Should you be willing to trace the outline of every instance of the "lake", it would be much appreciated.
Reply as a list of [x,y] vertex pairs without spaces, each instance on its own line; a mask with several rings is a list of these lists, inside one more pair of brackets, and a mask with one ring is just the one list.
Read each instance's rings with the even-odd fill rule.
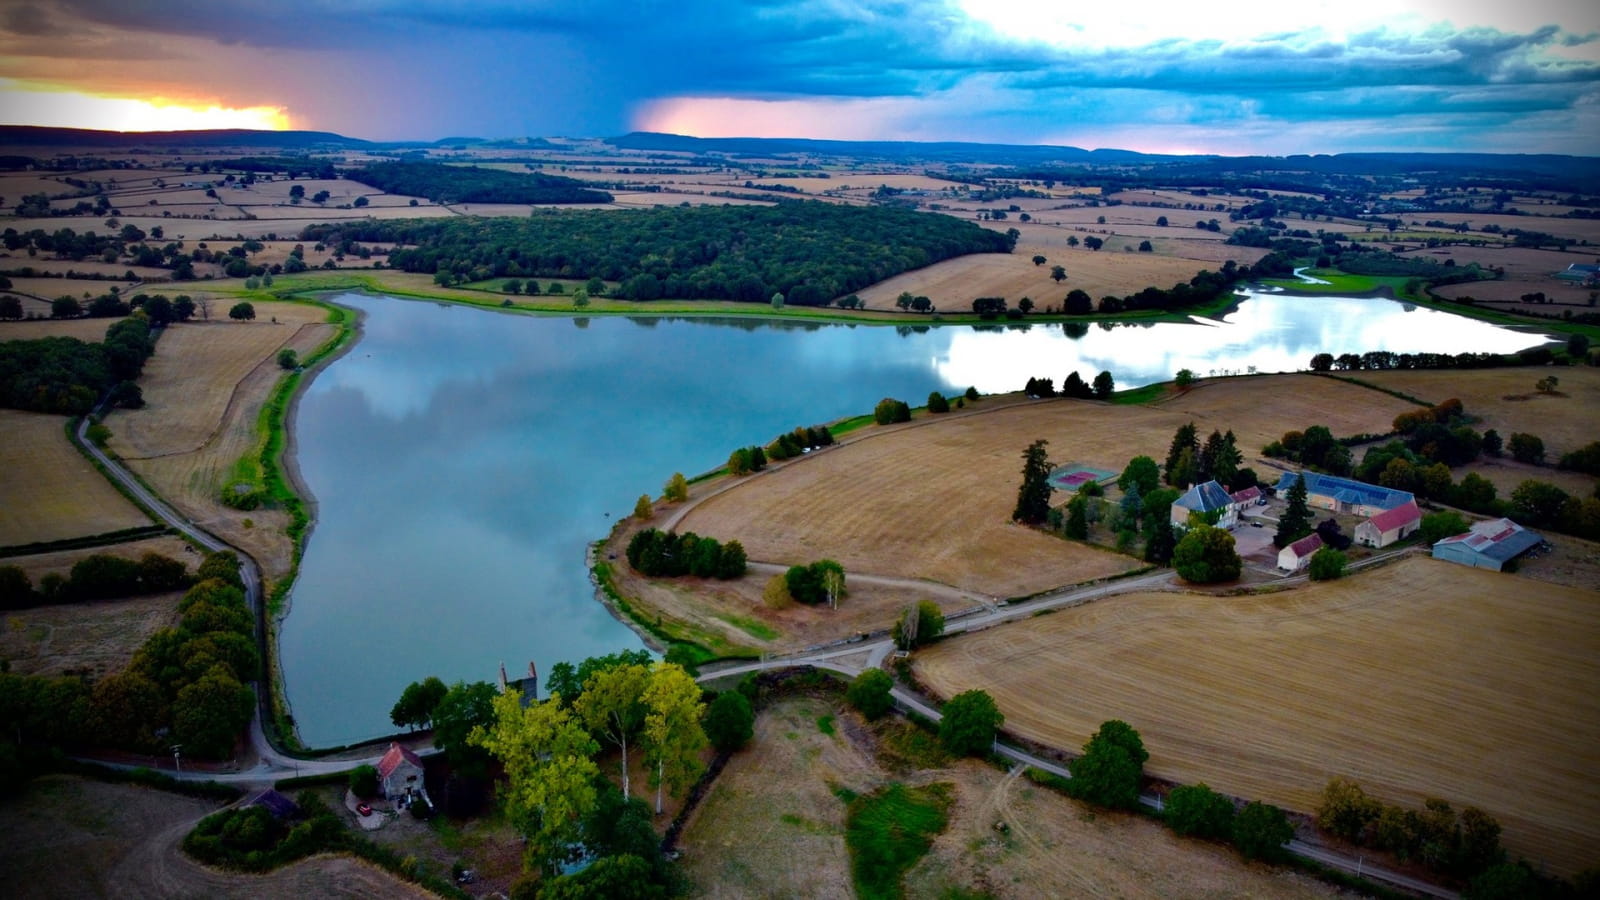
[[1514,352],[1542,338],[1385,299],[1250,294],[1224,319],[1139,325],[890,327],[700,319],[534,317],[392,298],[345,294],[334,301],[366,313],[360,341],[307,386],[293,421],[301,474],[318,503],[318,517],[279,637],[287,697],[303,741],[313,747],[349,743],[394,731],[387,713],[407,683],[435,674],[447,682],[495,679],[501,661],[516,678],[532,660],[544,674],[553,663],[642,645],[595,600],[584,563],[585,545],[605,535],[643,492],[656,496],[674,470],[690,475],[718,467],[736,446],[765,443],[781,431],[865,412],[887,395],[921,406],[930,391],[1014,392],[1033,375],[1061,380],[1075,368],[1086,381],[1109,369],[1121,389],[1170,379],[1182,367],[1198,373],[1301,370],[1317,352]]

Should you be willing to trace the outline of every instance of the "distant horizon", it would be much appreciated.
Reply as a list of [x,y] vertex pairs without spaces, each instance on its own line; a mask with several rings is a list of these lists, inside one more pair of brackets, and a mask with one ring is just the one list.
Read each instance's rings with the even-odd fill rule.
[[1600,153],[1579,154],[1544,151],[1425,150],[1359,150],[1215,153],[1207,152],[1173,153],[1147,151],[1124,147],[959,139],[856,139],[822,138],[797,135],[770,136],[750,135],[699,135],[683,133],[635,130],[605,135],[583,135],[561,134],[494,136],[455,134],[434,138],[415,137],[387,139],[368,138],[337,129],[321,128],[269,128],[223,127],[155,129],[124,129],[8,123],[0,123],[0,129],[15,128],[74,131],[122,136],[197,134],[239,132],[262,134],[323,134],[380,146],[409,144],[436,145],[458,140],[488,143],[551,140],[607,142],[633,134],[644,134],[712,141],[804,142],[849,145],[895,144],[918,145],[960,145],[976,147],[1023,147],[1071,150],[1089,153],[1128,153],[1153,157],[1214,157],[1223,159],[1260,158],[1332,157],[1358,155],[1437,156],[1553,156],[1600,159]]

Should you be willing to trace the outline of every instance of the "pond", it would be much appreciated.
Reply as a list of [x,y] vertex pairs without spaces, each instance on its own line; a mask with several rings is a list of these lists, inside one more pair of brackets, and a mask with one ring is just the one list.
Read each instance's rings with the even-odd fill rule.
[[1182,367],[1199,373],[1296,371],[1318,352],[1514,352],[1541,339],[1480,322],[1383,299],[1250,294],[1224,319],[1140,325],[906,328],[703,319],[533,317],[358,294],[335,299],[366,314],[360,341],[309,384],[292,421],[301,475],[318,502],[318,517],[279,637],[286,691],[302,740],[311,747],[343,744],[392,732],[387,712],[406,684],[433,674],[447,681],[494,680],[502,661],[514,678],[533,660],[544,673],[554,663],[641,645],[638,638],[594,600],[584,563],[585,545],[603,536],[643,492],[657,497],[668,475],[713,470],[738,446],[766,442],[781,431],[869,411],[885,395],[922,405],[930,391],[1013,392],[1033,375],[1061,380],[1074,368],[1087,380],[1106,368],[1121,389],[1169,379]]

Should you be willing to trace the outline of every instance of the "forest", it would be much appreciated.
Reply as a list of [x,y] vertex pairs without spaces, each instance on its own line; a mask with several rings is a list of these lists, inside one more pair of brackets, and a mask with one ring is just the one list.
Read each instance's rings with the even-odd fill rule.
[[427,198],[437,203],[609,203],[614,199],[610,193],[589,188],[577,180],[544,174],[522,174],[498,170],[420,162],[393,162],[376,164],[346,172],[344,177],[389,193]]
[[781,293],[781,303],[814,307],[902,272],[973,252],[1011,252],[1016,234],[994,232],[967,221],[888,208],[849,207],[805,201],[776,206],[673,207],[620,211],[537,211],[529,218],[399,220],[311,225],[302,231],[301,240],[331,243],[347,240],[401,244],[390,254],[390,266],[407,271],[451,275],[460,282],[502,277],[600,278],[621,284],[615,295],[629,300],[714,299],[766,303]]
[[153,349],[148,324],[140,318],[127,318],[111,324],[104,343],[91,343],[68,337],[50,337],[0,342],[0,407],[59,414],[80,415],[89,412],[104,391],[120,382],[136,380]]

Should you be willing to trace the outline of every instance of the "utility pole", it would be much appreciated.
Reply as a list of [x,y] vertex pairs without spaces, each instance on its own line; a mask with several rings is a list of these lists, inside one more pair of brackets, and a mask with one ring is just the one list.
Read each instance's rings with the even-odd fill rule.
[[181,773],[181,760],[180,756],[181,744],[175,744],[171,746],[174,758],[175,770]]

